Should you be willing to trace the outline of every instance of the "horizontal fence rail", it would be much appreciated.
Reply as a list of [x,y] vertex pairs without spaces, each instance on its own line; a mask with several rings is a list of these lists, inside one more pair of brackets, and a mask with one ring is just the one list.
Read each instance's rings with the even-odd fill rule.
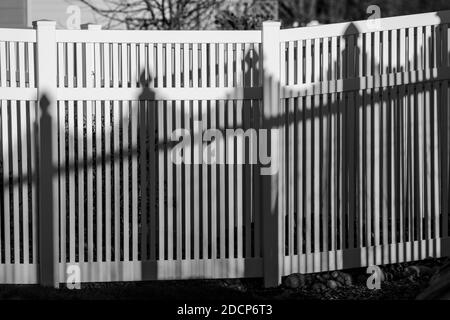
[[[34,30],[0,29],[0,110],[2,190],[0,200],[0,283],[40,283],[51,286],[67,280],[69,267],[78,266],[82,282],[170,279],[264,277],[266,285],[277,285],[282,276],[295,272],[307,273],[416,260],[448,255],[448,145],[450,56],[449,35],[450,12],[446,11],[418,15],[380,19],[375,27],[367,21],[282,30],[277,22],[265,22],[261,31],[110,31],[91,24],[84,30],[55,30],[54,22],[37,22]],[[278,163],[277,171],[265,176],[261,162],[250,162],[252,149],[259,154],[264,130],[279,129],[268,143],[272,159]],[[175,130],[184,129],[191,136],[182,153],[188,163],[175,164],[171,157],[180,141],[172,137]],[[212,146],[232,164],[207,163],[203,158],[205,149]],[[238,129],[232,137],[206,142],[202,140],[207,128],[223,134],[229,129]],[[249,129],[256,131],[254,140],[248,136]]]

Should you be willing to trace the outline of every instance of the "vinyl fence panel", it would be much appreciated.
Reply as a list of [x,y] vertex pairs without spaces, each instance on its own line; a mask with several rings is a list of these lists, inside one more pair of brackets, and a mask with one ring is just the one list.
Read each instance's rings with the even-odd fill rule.
[[[266,286],[278,285],[282,276],[295,272],[308,273],[417,260],[448,255],[449,113],[449,11],[381,19],[379,24],[367,21],[280,30],[280,23],[266,22],[260,31],[111,31],[92,24],[81,30],[55,30],[53,22],[38,22],[33,30],[0,29],[0,89],[1,175],[3,179],[0,201],[0,283],[39,283],[56,286],[69,280],[71,267],[79,267],[82,282],[169,279],[264,277]],[[267,148],[272,164],[261,161]]]

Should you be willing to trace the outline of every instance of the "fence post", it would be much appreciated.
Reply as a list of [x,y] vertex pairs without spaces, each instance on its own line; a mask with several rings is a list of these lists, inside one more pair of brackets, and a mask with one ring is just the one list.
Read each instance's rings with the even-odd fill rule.
[[38,195],[39,211],[39,281],[41,285],[59,287],[59,248],[58,225],[59,218],[58,213],[58,178],[57,174],[58,158],[58,149],[56,137],[58,131],[56,85],[57,72],[56,67],[57,56],[56,51],[56,35],[55,31],[56,21],[33,21],[33,25],[36,30],[36,83],[39,102],[38,116],[39,148],[39,167],[38,171],[39,181]]
[[[278,168],[280,153],[278,135],[274,135],[274,129],[278,129],[280,125],[280,42],[279,38],[280,28],[280,22],[272,21],[265,21],[262,26],[262,62],[263,84],[263,129],[267,130],[267,137],[270,137],[267,142],[272,161],[277,161],[269,165],[273,168]],[[282,245],[280,215],[278,210],[279,202],[278,188],[279,182],[279,176],[278,171],[262,172],[266,168],[261,168],[261,187],[263,238],[263,264],[264,286],[269,287],[278,286],[281,281],[280,266],[282,262],[281,249]]]

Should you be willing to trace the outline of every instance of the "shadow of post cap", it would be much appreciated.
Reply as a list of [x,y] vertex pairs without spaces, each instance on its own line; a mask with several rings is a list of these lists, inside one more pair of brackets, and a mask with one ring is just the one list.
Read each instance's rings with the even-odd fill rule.
[[43,113],[46,113],[48,109],[49,105],[50,107],[50,102],[46,95],[44,94],[39,100],[39,105]]

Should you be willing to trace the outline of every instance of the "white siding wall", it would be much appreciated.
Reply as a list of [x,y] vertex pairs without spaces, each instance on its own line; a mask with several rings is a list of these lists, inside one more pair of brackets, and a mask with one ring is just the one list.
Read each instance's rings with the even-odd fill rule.
[[0,27],[7,28],[20,28],[26,26],[26,0],[0,0]]

